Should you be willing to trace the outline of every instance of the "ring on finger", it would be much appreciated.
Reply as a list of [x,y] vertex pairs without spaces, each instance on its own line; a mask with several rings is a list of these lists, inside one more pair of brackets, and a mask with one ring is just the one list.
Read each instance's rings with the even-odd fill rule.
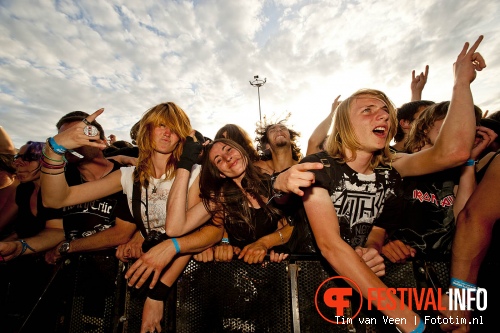
[[97,136],[99,132],[97,128],[98,127],[96,127],[92,125],[88,125],[83,128],[83,130],[84,134],[90,137]]
[[82,122],[86,125],[89,126],[93,125],[85,118],[83,120],[82,118]]

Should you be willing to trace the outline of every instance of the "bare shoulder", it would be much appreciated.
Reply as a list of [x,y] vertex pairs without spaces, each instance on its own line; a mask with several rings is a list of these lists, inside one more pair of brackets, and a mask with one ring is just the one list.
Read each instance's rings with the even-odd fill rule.
[[271,175],[275,172],[274,171],[270,165],[265,161],[261,160],[254,162],[254,166],[255,166],[262,170],[260,171],[263,173]]

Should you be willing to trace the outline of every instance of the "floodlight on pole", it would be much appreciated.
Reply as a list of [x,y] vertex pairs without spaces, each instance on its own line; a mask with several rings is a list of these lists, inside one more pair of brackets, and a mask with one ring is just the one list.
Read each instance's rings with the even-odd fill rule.
[[257,87],[258,91],[259,112],[259,117],[260,121],[262,120],[261,116],[261,112],[260,95],[260,87],[264,85],[266,82],[266,78],[260,80],[258,75],[255,75],[253,81],[249,81],[252,86]]

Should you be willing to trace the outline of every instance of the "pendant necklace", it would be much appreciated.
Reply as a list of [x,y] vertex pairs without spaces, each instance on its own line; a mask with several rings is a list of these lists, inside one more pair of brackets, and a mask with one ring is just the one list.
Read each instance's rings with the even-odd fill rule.
[[152,194],[156,194],[157,193],[157,189],[159,185],[162,180],[162,178],[158,179],[157,181],[153,181],[153,185]]

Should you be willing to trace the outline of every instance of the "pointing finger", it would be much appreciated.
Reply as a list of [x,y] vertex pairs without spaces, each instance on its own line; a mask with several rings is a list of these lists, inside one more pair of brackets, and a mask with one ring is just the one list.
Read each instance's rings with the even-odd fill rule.
[[[474,54],[474,53],[483,39],[483,37],[485,36],[481,35],[479,37],[469,50],[467,53],[467,55],[472,54],[470,55]],[[468,44],[467,42],[466,44]]]
[[98,116],[104,112],[104,108],[101,108],[99,109],[87,117],[86,118],[88,122],[93,122]]

